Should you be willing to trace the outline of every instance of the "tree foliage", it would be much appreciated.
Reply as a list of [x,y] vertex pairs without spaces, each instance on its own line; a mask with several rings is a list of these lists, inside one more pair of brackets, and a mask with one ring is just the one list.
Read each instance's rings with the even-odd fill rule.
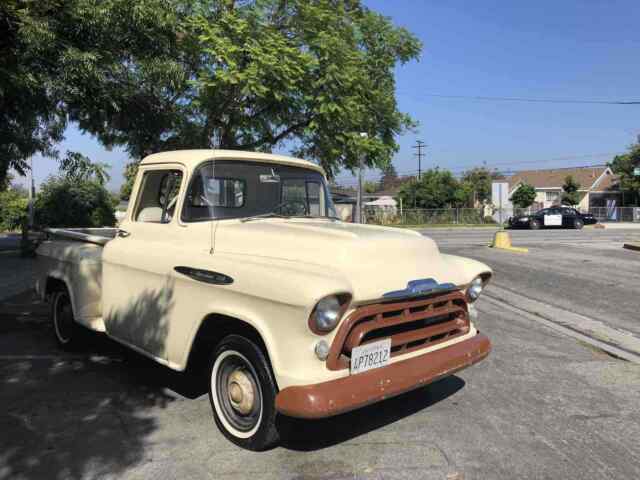
[[620,186],[622,190],[633,192],[637,202],[640,197],[640,176],[634,175],[634,168],[640,168],[640,143],[629,147],[628,153],[615,156],[613,160],[609,165],[614,173],[620,177]]
[[578,191],[582,186],[569,174],[565,179],[563,186],[562,203],[573,206],[577,205],[579,203],[580,199]]
[[10,167],[23,176],[28,168],[27,158],[36,153],[55,154],[55,144],[61,140],[66,121],[56,90],[55,80],[57,67],[54,57],[49,57],[45,49],[50,50],[57,48],[52,37],[45,26],[47,17],[60,1],[45,0],[37,1],[15,0],[3,0],[0,5],[0,183],[3,183]]
[[60,162],[60,169],[66,178],[72,181],[76,181],[80,182],[87,181],[94,181],[103,186],[110,180],[110,176],[107,171],[110,167],[108,164],[100,162],[93,162],[87,157],[77,152],[67,151],[66,155]]
[[365,193],[372,194],[378,191],[380,186],[378,182],[370,181],[365,181],[363,184],[363,190]]
[[478,167],[464,172],[461,179],[462,186],[468,193],[470,201],[470,206],[475,206],[475,202],[483,203],[491,200],[492,186],[493,181],[501,175],[496,170],[492,171],[484,167]]
[[23,220],[27,218],[27,211],[28,201],[21,191],[10,188],[4,191],[0,191],[0,231],[6,231],[17,230],[22,224]]
[[402,199],[403,203],[406,208],[413,208],[430,209],[460,206],[466,202],[465,194],[461,189],[460,184],[450,171],[436,168],[425,171],[421,176],[420,180],[406,183],[401,187],[398,197]]
[[13,180],[13,176],[11,174],[7,174],[1,182],[0,180],[0,192],[3,192],[8,190]]
[[113,199],[105,187],[93,180],[79,180],[63,176],[54,176],[48,178],[41,186],[41,190],[36,198],[35,207],[35,223],[41,227],[92,227],[113,226],[116,222]]
[[536,192],[534,187],[526,183],[522,183],[511,196],[511,200],[514,205],[519,208],[527,208],[531,206],[534,202],[536,197]]
[[382,175],[380,181],[380,186],[382,190],[388,190],[394,188],[400,184],[400,180],[397,174],[397,172],[393,164],[394,163],[389,162],[389,164],[382,168]]
[[[295,154],[318,161],[331,174],[339,167],[354,168],[363,154],[368,166],[384,166],[397,149],[396,135],[414,126],[412,119],[398,110],[395,98],[394,67],[418,57],[421,46],[415,36],[362,5],[359,0],[151,0],[38,0],[5,0],[0,18],[9,34],[0,43],[4,61],[0,73],[3,107],[0,174],[10,166],[23,173],[27,156],[37,152],[53,154],[67,121],[77,122],[81,130],[96,136],[106,147],[123,146],[135,161],[152,152],[181,148],[225,148],[269,151],[292,144]],[[367,132],[370,136],[361,139],[359,132]]]
[[138,169],[139,163],[134,161],[127,164],[123,173],[124,181],[121,187],[120,192],[120,199],[125,200],[129,200],[131,195]]

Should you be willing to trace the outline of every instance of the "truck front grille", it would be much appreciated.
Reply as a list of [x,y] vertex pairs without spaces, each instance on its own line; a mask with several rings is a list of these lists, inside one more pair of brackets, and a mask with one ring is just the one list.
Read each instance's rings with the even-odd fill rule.
[[391,338],[391,357],[432,346],[468,333],[470,326],[466,301],[462,292],[457,291],[425,298],[413,299],[409,301],[368,305],[354,310],[342,324],[332,344],[326,366],[332,370],[348,369],[353,348],[386,338]]

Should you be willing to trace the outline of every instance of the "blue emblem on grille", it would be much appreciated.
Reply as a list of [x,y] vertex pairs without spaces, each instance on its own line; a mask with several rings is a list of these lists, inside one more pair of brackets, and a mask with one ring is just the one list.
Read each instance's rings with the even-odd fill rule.
[[441,292],[457,290],[459,288],[452,283],[445,283],[441,284],[431,277],[427,279],[421,279],[409,281],[406,288],[402,290],[392,291],[383,294],[383,298],[395,299],[400,298],[419,296],[435,293],[441,293]]

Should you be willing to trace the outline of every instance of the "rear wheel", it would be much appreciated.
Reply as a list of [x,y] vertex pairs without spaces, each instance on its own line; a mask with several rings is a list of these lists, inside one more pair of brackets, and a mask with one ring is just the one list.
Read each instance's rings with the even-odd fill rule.
[[275,398],[277,391],[269,363],[264,353],[253,341],[238,335],[229,335],[218,344],[211,358],[209,372],[209,395],[215,421],[219,429],[230,441],[243,448],[256,451],[266,450],[278,444],[279,436],[275,424],[276,417]]
[[538,230],[540,227],[541,226],[539,221],[535,219],[534,219],[530,221],[530,229],[534,230]]
[[574,228],[579,230],[583,228],[584,224],[584,222],[580,219],[575,219],[574,222]]
[[50,316],[53,326],[55,336],[58,344],[62,349],[70,351],[78,348],[80,343],[79,337],[81,333],[79,327],[74,318],[70,297],[66,288],[62,288],[53,293],[51,304]]

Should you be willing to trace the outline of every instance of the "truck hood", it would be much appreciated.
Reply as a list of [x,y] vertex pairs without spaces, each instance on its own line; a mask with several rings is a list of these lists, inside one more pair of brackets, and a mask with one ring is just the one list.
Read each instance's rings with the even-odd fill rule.
[[409,281],[423,279],[432,279],[439,283],[467,284],[480,273],[492,271],[487,266],[473,260],[441,254],[435,242],[431,239],[411,230],[338,222],[321,219],[280,219],[276,218],[242,222],[231,221],[218,223],[215,234],[214,253],[257,256],[317,265],[331,270],[343,280],[350,284],[355,302],[381,298],[385,293],[406,289]]

